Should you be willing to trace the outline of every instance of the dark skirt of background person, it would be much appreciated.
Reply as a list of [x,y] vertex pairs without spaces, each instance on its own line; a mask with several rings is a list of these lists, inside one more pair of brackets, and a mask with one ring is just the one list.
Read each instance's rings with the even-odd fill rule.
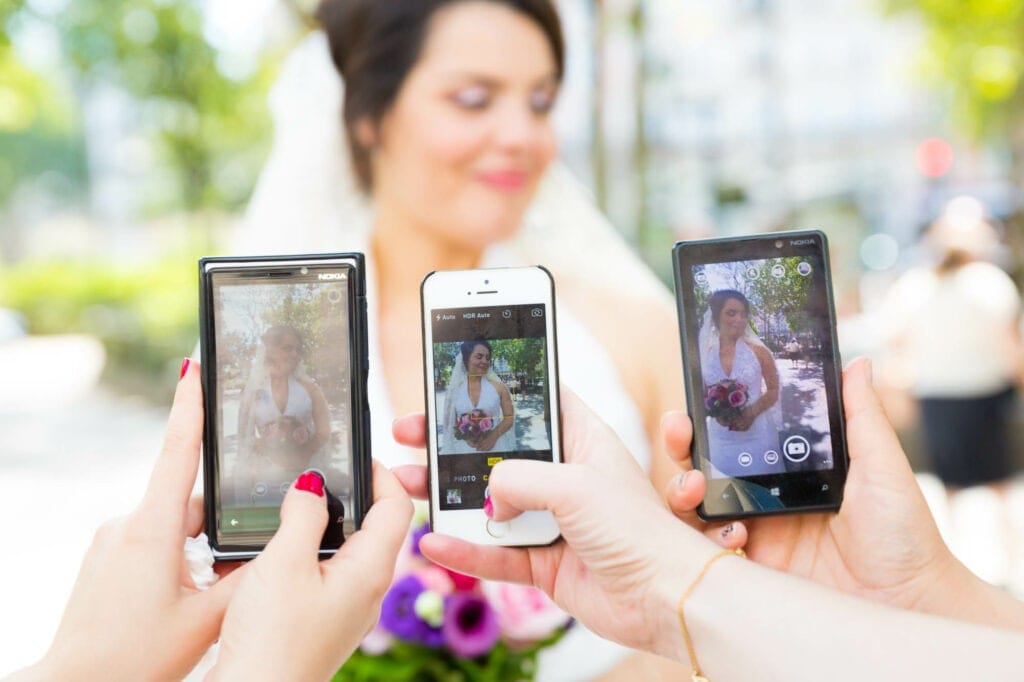
[[963,487],[994,483],[1006,480],[1014,473],[1013,422],[1017,404],[1015,387],[1010,387],[993,395],[968,398],[921,398],[920,403],[924,442],[936,474],[948,487]]

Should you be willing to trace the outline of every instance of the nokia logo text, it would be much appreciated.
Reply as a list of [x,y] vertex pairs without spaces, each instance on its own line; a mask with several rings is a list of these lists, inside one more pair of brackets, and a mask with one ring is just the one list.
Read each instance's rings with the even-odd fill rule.
[[319,273],[318,276],[318,280],[341,280],[345,279],[345,273]]
[[815,243],[813,239],[798,239],[790,241],[790,245],[795,246],[811,245]]

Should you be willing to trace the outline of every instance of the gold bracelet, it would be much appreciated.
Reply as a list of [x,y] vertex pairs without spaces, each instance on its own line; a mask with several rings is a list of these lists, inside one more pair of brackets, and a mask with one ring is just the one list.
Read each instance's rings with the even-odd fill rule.
[[700,572],[680,597],[677,606],[677,613],[684,640],[692,668],[692,682],[709,682],[707,678],[703,676],[698,662],[692,640],[686,624],[684,613],[684,603],[714,563],[719,559],[726,556],[733,556],[746,557],[745,550],[738,548],[729,550],[722,550],[710,557],[705,564]]

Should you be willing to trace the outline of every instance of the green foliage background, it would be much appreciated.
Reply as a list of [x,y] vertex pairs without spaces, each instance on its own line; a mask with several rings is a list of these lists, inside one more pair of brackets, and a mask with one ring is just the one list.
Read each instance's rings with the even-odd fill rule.
[[1024,90],[1020,87],[1024,71],[1024,0],[885,0],[884,6],[893,14],[906,13],[919,17],[925,26],[925,47],[920,64],[920,77],[948,94],[949,110],[957,131],[974,141],[990,141],[1003,144],[1009,143],[1016,180],[1024,179]]
[[[546,366],[544,354],[545,340],[539,337],[529,338],[489,340],[492,350],[492,367],[501,360],[507,363],[510,373],[516,375],[523,374],[530,384],[546,377]],[[442,342],[433,344],[433,359],[436,376],[442,385],[446,386],[450,380],[461,342]]]

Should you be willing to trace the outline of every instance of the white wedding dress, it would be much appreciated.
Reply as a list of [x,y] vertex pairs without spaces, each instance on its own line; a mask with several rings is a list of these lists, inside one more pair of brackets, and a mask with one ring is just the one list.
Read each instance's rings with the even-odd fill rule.
[[[368,398],[371,410],[372,456],[389,466],[423,462],[423,452],[396,445],[390,430],[394,417],[382,368],[376,297],[377,273],[366,244],[373,210],[356,190],[346,156],[345,140],[339,124],[342,98],[341,83],[330,62],[324,35],[314,31],[288,58],[269,97],[275,125],[274,144],[255,191],[234,250],[246,254],[358,251],[366,253],[369,348]],[[578,182],[556,163],[548,172],[516,238],[487,249],[480,268],[542,264],[579,282],[606,283],[609,263],[636,296],[667,297],[666,290],[613,229]],[[576,319],[571,308],[559,299],[557,320],[560,381],[573,391],[611,427],[645,470],[649,467],[650,449],[639,408],[629,397],[615,364],[594,336]],[[576,624],[557,645],[540,652],[537,680],[554,682],[594,679],[632,652]],[[587,258],[580,258],[580,244],[587,244]]]
[[[718,474],[733,477],[786,473],[784,459],[780,454],[778,431],[773,419],[771,410],[765,410],[756,417],[748,430],[742,431],[731,430],[710,416],[706,418],[712,466]],[[703,382],[706,387],[727,379],[735,380],[748,386],[748,404],[754,404],[764,393],[763,372],[759,361],[746,341],[739,339],[736,343],[735,354],[730,374],[724,371],[716,343],[713,353],[708,353],[706,359],[707,365],[703,367]],[[743,454],[749,455],[749,463],[743,464],[740,459]]]
[[[454,400],[454,411],[450,412],[447,405],[437,405],[438,411],[446,416],[442,423],[442,432],[452,433],[457,426],[451,421],[458,415],[470,414],[475,410],[482,410],[492,421],[492,429],[497,429],[504,420],[511,420],[514,424],[498,438],[490,452],[498,453],[516,450],[515,433],[515,413],[504,416],[499,393],[491,381],[498,380],[484,377],[480,386],[480,394],[475,405],[469,394],[469,383],[463,383],[454,390],[450,389],[445,393],[444,401]],[[443,438],[438,441],[442,444],[439,454],[445,455],[454,454],[477,454],[481,452],[470,441],[453,438]],[[455,362],[462,362],[461,353]]]

